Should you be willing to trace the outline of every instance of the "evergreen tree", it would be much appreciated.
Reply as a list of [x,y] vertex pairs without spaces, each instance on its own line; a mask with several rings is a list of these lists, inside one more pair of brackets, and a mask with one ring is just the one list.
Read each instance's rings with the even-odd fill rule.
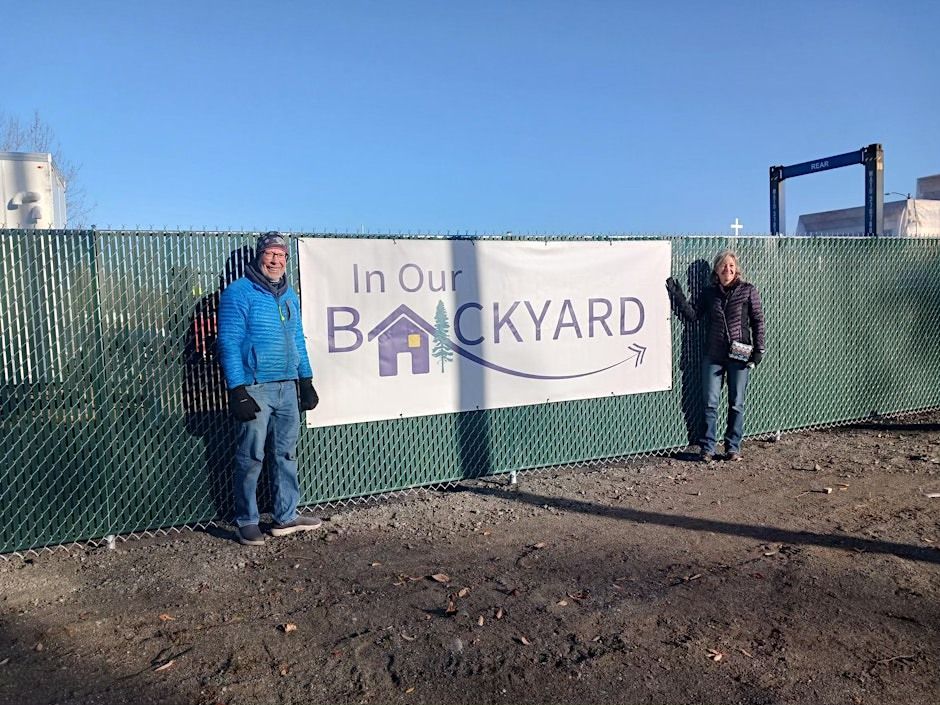
[[444,371],[445,363],[453,360],[453,352],[449,345],[448,335],[450,326],[445,307],[442,301],[439,301],[436,309],[435,320],[434,344],[432,350],[432,355],[440,360],[442,374]]

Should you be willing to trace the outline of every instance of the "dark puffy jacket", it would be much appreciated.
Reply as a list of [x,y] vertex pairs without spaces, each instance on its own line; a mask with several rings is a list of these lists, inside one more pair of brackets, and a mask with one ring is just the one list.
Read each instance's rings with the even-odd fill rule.
[[706,318],[708,328],[706,354],[708,358],[717,361],[727,361],[731,340],[754,345],[755,349],[763,352],[765,348],[765,334],[764,317],[760,297],[757,289],[752,284],[738,280],[726,289],[718,284],[709,285],[697,299],[694,306],[685,299],[675,308],[686,321],[694,321]]

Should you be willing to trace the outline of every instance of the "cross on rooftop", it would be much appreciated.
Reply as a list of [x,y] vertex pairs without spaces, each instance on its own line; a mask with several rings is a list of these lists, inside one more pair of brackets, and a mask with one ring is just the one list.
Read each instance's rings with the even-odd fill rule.
[[741,233],[739,231],[743,228],[743,224],[740,223],[738,218],[736,217],[734,222],[730,226],[735,232],[735,236],[737,236]]

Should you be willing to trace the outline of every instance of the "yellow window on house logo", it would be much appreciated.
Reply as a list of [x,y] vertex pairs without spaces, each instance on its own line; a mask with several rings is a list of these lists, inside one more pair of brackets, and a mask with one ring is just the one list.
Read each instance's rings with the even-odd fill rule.
[[408,334],[408,348],[420,348],[421,344],[420,335],[418,334]]

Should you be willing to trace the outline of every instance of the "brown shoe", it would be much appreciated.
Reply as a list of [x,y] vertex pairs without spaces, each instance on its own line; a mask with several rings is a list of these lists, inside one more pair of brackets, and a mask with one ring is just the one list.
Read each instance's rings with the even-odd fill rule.
[[728,461],[732,461],[736,462],[738,461],[742,461],[743,459],[742,455],[738,452],[731,452],[727,454],[726,458]]
[[313,530],[320,528],[322,523],[319,517],[298,515],[295,519],[283,524],[275,524],[270,530],[271,535],[277,537],[286,536],[298,532]]

